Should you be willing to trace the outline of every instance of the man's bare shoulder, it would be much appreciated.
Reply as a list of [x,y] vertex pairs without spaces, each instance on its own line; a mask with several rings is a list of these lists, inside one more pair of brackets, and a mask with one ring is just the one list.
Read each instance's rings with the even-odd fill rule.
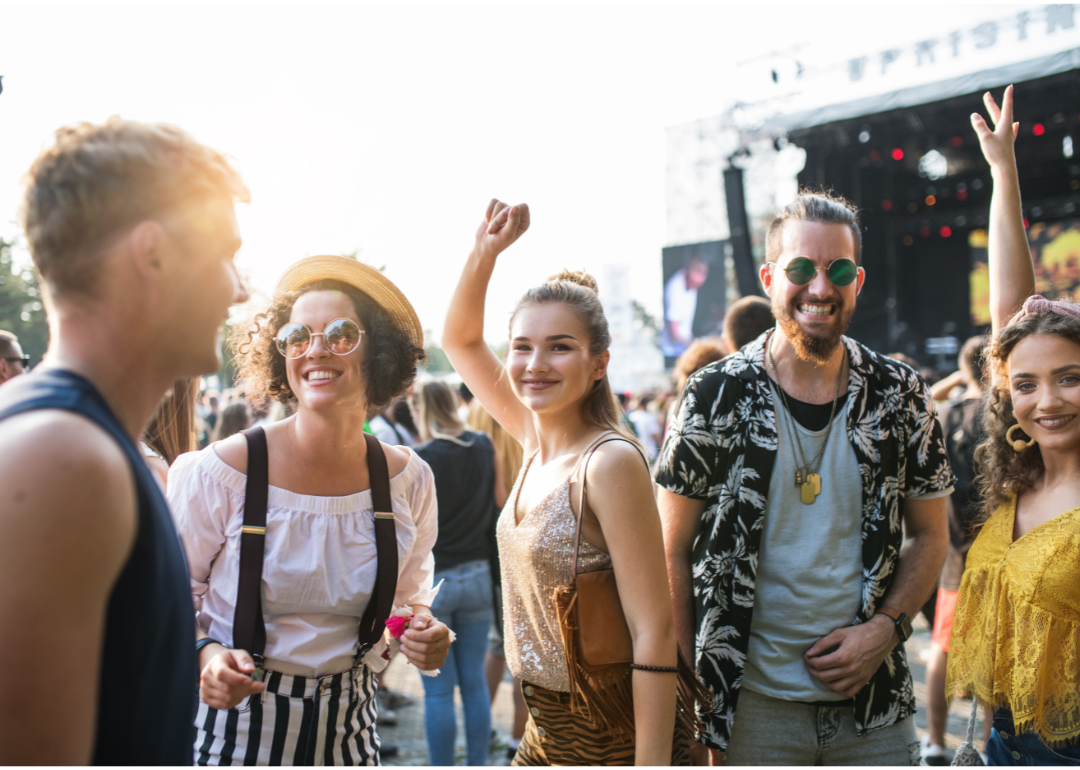
[[127,480],[132,481],[125,454],[114,438],[95,422],[79,414],[65,410],[41,409],[19,414],[3,420],[4,429],[0,434],[0,473],[25,458],[36,461],[43,456],[55,460],[50,463],[43,463],[36,473],[55,479],[56,462],[72,463],[106,473],[122,473]]
[[[55,409],[40,409],[5,419],[0,434],[0,494],[2,517],[11,524],[13,518],[27,516],[37,519],[39,526],[52,527],[70,524],[84,528],[109,528],[114,536],[135,530],[135,493],[132,473],[123,451],[114,439],[94,422],[70,411]],[[92,515],[93,524],[84,520]]]
[[54,547],[61,548],[64,538],[59,533],[68,526],[84,534],[92,530],[108,536],[108,541],[119,544],[119,550],[126,556],[135,532],[135,505],[134,480],[124,452],[112,437],[92,421],[78,414],[61,410],[36,410],[5,419],[0,436],[0,541],[8,537],[53,539]]

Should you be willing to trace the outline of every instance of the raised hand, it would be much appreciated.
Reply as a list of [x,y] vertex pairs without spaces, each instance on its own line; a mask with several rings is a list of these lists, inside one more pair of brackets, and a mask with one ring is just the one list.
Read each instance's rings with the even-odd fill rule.
[[1005,90],[1000,108],[989,91],[984,94],[983,100],[995,128],[991,130],[982,116],[977,113],[972,113],[971,122],[976,132],[984,155],[994,170],[1015,169],[1015,157],[1014,146],[1019,124],[1013,121],[1013,86],[1009,85]]
[[517,240],[530,226],[530,215],[528,205],[524,203],[512,206],[493,198],[487,208],[484,219],[476,233],[476,250],[479,256],[493,259]]

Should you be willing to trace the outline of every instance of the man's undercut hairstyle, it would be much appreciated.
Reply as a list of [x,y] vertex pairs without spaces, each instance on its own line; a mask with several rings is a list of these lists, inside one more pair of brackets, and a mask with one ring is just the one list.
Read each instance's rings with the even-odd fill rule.
[[818,222],[845,225],[851,230],[854,242],[854,262],[861,265],[862,238],[857,209],[850,201],[831,191],[812,191],[804,188],[793,202],[789,203],[771,223],[768,230],[766,240],[766,262],[776,262],[782,250],[784,224],[788,221]]
[[182,129],[167,124],[130,121],[114,116],[101,124],[79,123],[57,129],[52,142],[39,154],[24,177],[24,193],[19,213],[34,263],[53,294],[92,294],[100,263],[100,254],[110,238],[142,221],[155,218],[180,205],[197,205],[215,200],[248,200],[248,190],[226,156],[200,143]]
[[4,330],[0,330],[0,358],[13,357],[15,354],[15,344],[19,341],[15,334]]
[[735,348],[730,352],[736,352],[744,346],[775,325],[770,302],[760,296],[748,296],[740,299],[731,306],[724,319],[724,330],[729,342]]

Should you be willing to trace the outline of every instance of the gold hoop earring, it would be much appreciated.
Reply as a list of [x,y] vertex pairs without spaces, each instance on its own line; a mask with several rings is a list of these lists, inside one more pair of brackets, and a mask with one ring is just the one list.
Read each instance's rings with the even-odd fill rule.
[[1006,442],[1010,444],[1013,450],[1018,453],[1022,452],[1036,443],[1034,439],[1028,441],[1024,441],[1019,439],[1014,439],[1012,435],[1015,430],[1022,429],[1018,423],[1010,427],[1006,434]]

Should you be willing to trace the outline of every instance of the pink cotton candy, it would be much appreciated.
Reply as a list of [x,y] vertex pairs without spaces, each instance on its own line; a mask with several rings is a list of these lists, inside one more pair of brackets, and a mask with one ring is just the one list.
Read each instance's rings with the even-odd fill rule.
[[396,639],[400,639],[404,632],[408,627],[413,616],[409,615],[404,617],[400,616],[392,616],[386,620],[386,625],[392,637]]

